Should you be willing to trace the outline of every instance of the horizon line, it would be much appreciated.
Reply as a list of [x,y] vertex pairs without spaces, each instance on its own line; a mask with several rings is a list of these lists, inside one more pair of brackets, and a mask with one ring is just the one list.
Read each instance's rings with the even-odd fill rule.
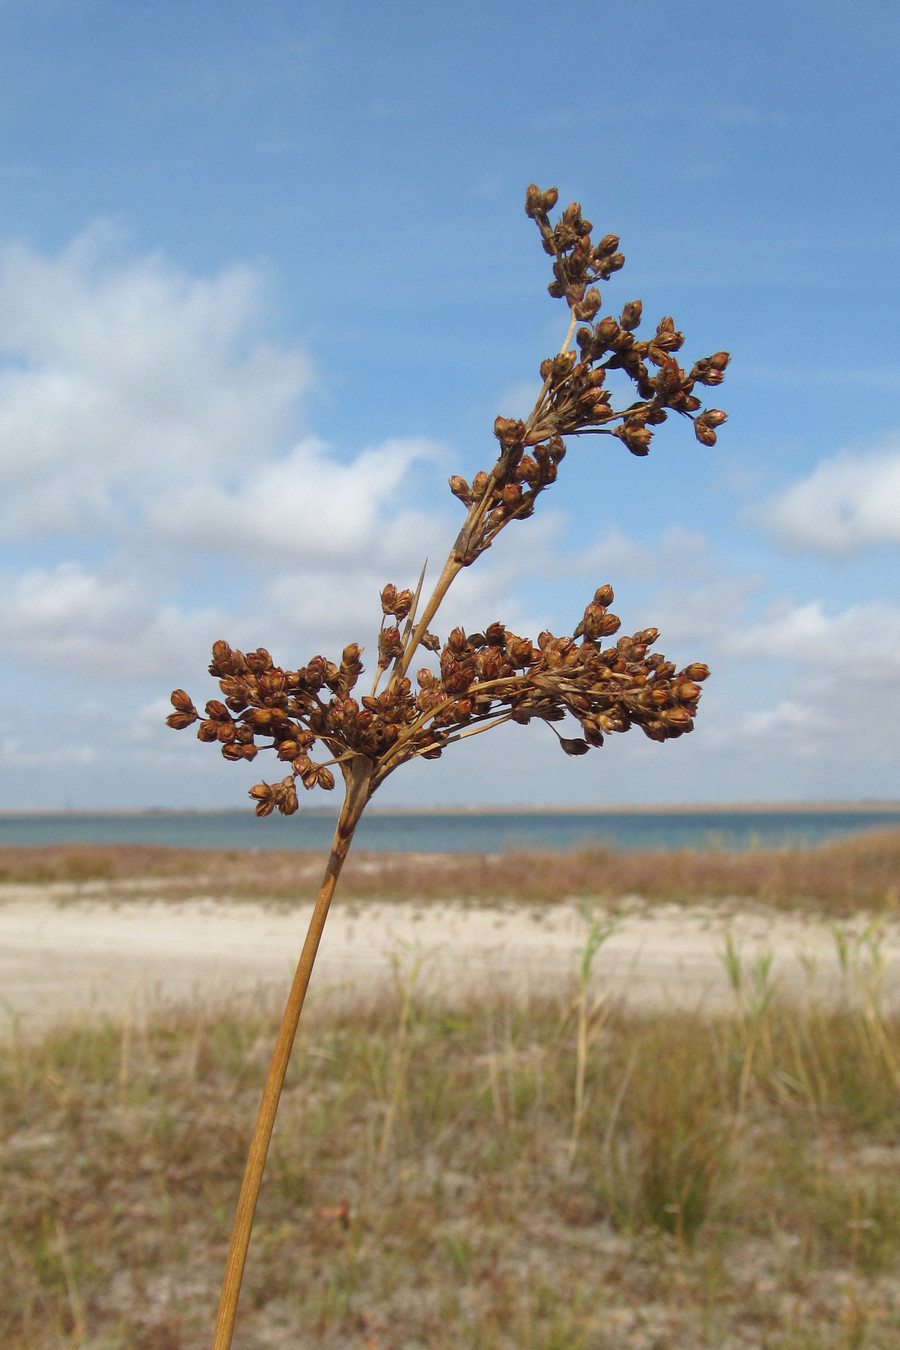
[[[798,813],[900,813],[900,799],[861,798],[844,800],[752,801],[680,803],[594,804],[563,805],[559,804],[387,805],[374,805],[367,809],[366,816],[468,816],[478,814],[517,815],[567,815]],[[245,806],[192,807],[34,807],[0,808],[0,819],[11,819],[33,816],[97,817],[180,816],[252,814]],[[300,807],[297,816],[337,817],[337,807]]]

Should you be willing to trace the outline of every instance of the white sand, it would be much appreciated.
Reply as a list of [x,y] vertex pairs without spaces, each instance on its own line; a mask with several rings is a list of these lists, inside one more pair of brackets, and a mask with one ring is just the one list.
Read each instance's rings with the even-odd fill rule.
[[[0,887],[0,1022],[26,1032],[83,1013],[140,1014],[157,1001],[187,998],[215,1001],[265,988],[279,995],[288,989],[310,908],[285,912],[255,904],[197,899],[179,904],[134,898],[118,907],[98,897],[57,905],[53,887]],[[547,909],[538,918],[530,911],[405,904],[342,906],[338,901],[329,919],[310,991],[315,998],[376,995],[386,982],[420,962],[418,988],[450,1001],[487,988],[521,997],[573,987],[588,929],[575,906]],[[723,962],[726,934],[730,929],[748,967],[765,952],[773,952],[772,970],[781,990],[799,996],[812,989],[827,996],[840,986],[835,940],[828,924],[785,915],[668,907],[631,913],[602,947],[594,961],[592,983],[638,1006],[726,1007],[733,1001]],[[888,961],[900,951],[900,926],[886,927],[881,951]],[[900,993],[893,966],[888,966],[884,988],[892,999]]]

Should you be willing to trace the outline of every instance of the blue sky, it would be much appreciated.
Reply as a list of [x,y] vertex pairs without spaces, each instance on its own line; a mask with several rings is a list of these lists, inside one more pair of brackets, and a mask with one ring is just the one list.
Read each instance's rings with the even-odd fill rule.
[[565,759],[547,729],[506,728],[400,773],[379,794],[388,802],[662,802],[896,798],[900,669],[900,374],[895,339],[900,269],[897,64],[900,12],[885,3],[605,5],[554,12],[543,5],[356,3],[0,2],[0,807],[239,805],[264,762],[237,767],[162,724],[172,686],[214,696],[205,668],[212,639],[267,646],[288,666],[356,640],[373,647],[382,583],[412,584],[426,554],[439,567],[460,516],[445,479],[490,463],[493,416],[527,413],[540,360],[555,350],[566,327],[561,305],[546,296],[547,262],[521,204],[530,179],[580,201],[600,233],[619,233],[627,264],[603,290],[610,311],[641,296],[648,322],[674,314],[690,360],[725,347],[734,359],[716,400],[730,417],[715,449],[699,447],[686,424],[662,427],[645,461],[601,440],[572,441],[559,481],[531,522],[511,528],[450,595],[439,631],[501,619],[517,632],[570,631],[598,583],[611,581],[626,631],[655,624],[667,655],[712,666],[694,736],[660,746],[632,733],[579,760]]

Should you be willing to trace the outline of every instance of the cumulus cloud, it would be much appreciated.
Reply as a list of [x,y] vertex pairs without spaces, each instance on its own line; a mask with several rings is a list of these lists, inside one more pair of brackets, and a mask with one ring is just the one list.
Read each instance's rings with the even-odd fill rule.
[[221,614],[211,609],[190,611],[156,600],[145,580],[91,570],[76,562],[64,562],[52,568],[34,568],[5,579],[3,604],[0,608],[0,647],[19,664],[50,669],[64,676],[114,681],[153,679],[206,649],[218,634],[223,622]]
[[[830,613],[820,601],[782,608],[730,635],[723,646],[727,656],[763,664],[789,661],[795,670],[786,695],[745,715],[738,728],[738,738],[754,744],[757,750],[858,765],[895,763],[900,757],[900,727],[896,714],[897,687],[900,682],[900,603],[873,600]],[[756,688],[777,685],[762,672]]]
[[711,565],[708,539],[702,534],[676,525],[664,530],[657,545],[650,545],[634,540],[615,527],[609,529],[571,561],[577,572],[593,576],[610,574],[642,579],[662,577],[688,582],[709,576]]
[[791,549],[829,556],[847,555],[873,545],[900,545],[900,446],[890,445],[878,449],[854,453],[846,452],[824,460],[808,475],[768,502],[761,514],[762,523]]
[[400,489],[414,464],[440,458],[435,444],[419,438],[394,439],[363,451],[351,463],[338,463],[325,444],[312,438],[300,442],[286,455],[261,463],[252,472],[227,482],[200,481],[179,485],[151,505],[147,517],[160,537],[178,544],[293,564],[346,567],[365,556],[405,561],[413,550],[422,548],[432,516],[398,508],[404,497]]
[[265,278],[258,269],[235,265],[208,279],[192,277],[160,256],[120,260],[115,231],[99,223],[55,257],[44,257],[20,243],[0,250],[0,350],[6,358],[0,370],[0,480],[3,486],[0,531],[8,537],[91,532],[108,527],[123,510],[132,513],[148,493],[165,493],[185,478],[229,473],[273,452],[295,428],[298,400],[310,383],[312,369],[299,349],[278,350],[260,339],[257,331],[264,308]]
[[443,451],[423,438],[390,439],[348,457],[300,431],[299,405],[313,378],[310,363],[298,348],[276,349],[259,335],[266,312],[266,277],[258,268],[233,265],[211,278],[192,277],[160,256],[121,259],[121,242],[110,227],[99,223],[51,259],[17,243],[0,250],[0,431],[0,536],[10,540],[60,537],[99,538],[141,530],[169,545],[287,562],[343,566],[366,555],[397,561],[421,551],[428,524],[426,513],[397,507],[414,466],[441,460]]

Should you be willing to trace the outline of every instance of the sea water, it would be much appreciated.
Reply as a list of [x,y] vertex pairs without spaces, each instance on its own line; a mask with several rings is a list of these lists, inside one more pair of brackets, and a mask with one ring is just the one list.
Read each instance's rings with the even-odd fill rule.
[[[519,850],[539,852],[604,847],[626,851],[691,849],[744,850],[808,846],[879,827],[900,828],[900,805],[802,808],[787,807],[724,809],[558,810],[368,811],[358,827],[354,849],[423,853],[446,852],[491,853]],[[329,846],[336,818],[334,814],[307,810],[290,817],[274,816],[260,820],[249,811],[9,813],[0,815],[0,845],[45,846],[56,844],[128,844],[217,849],[293,849],[321,851]]]

